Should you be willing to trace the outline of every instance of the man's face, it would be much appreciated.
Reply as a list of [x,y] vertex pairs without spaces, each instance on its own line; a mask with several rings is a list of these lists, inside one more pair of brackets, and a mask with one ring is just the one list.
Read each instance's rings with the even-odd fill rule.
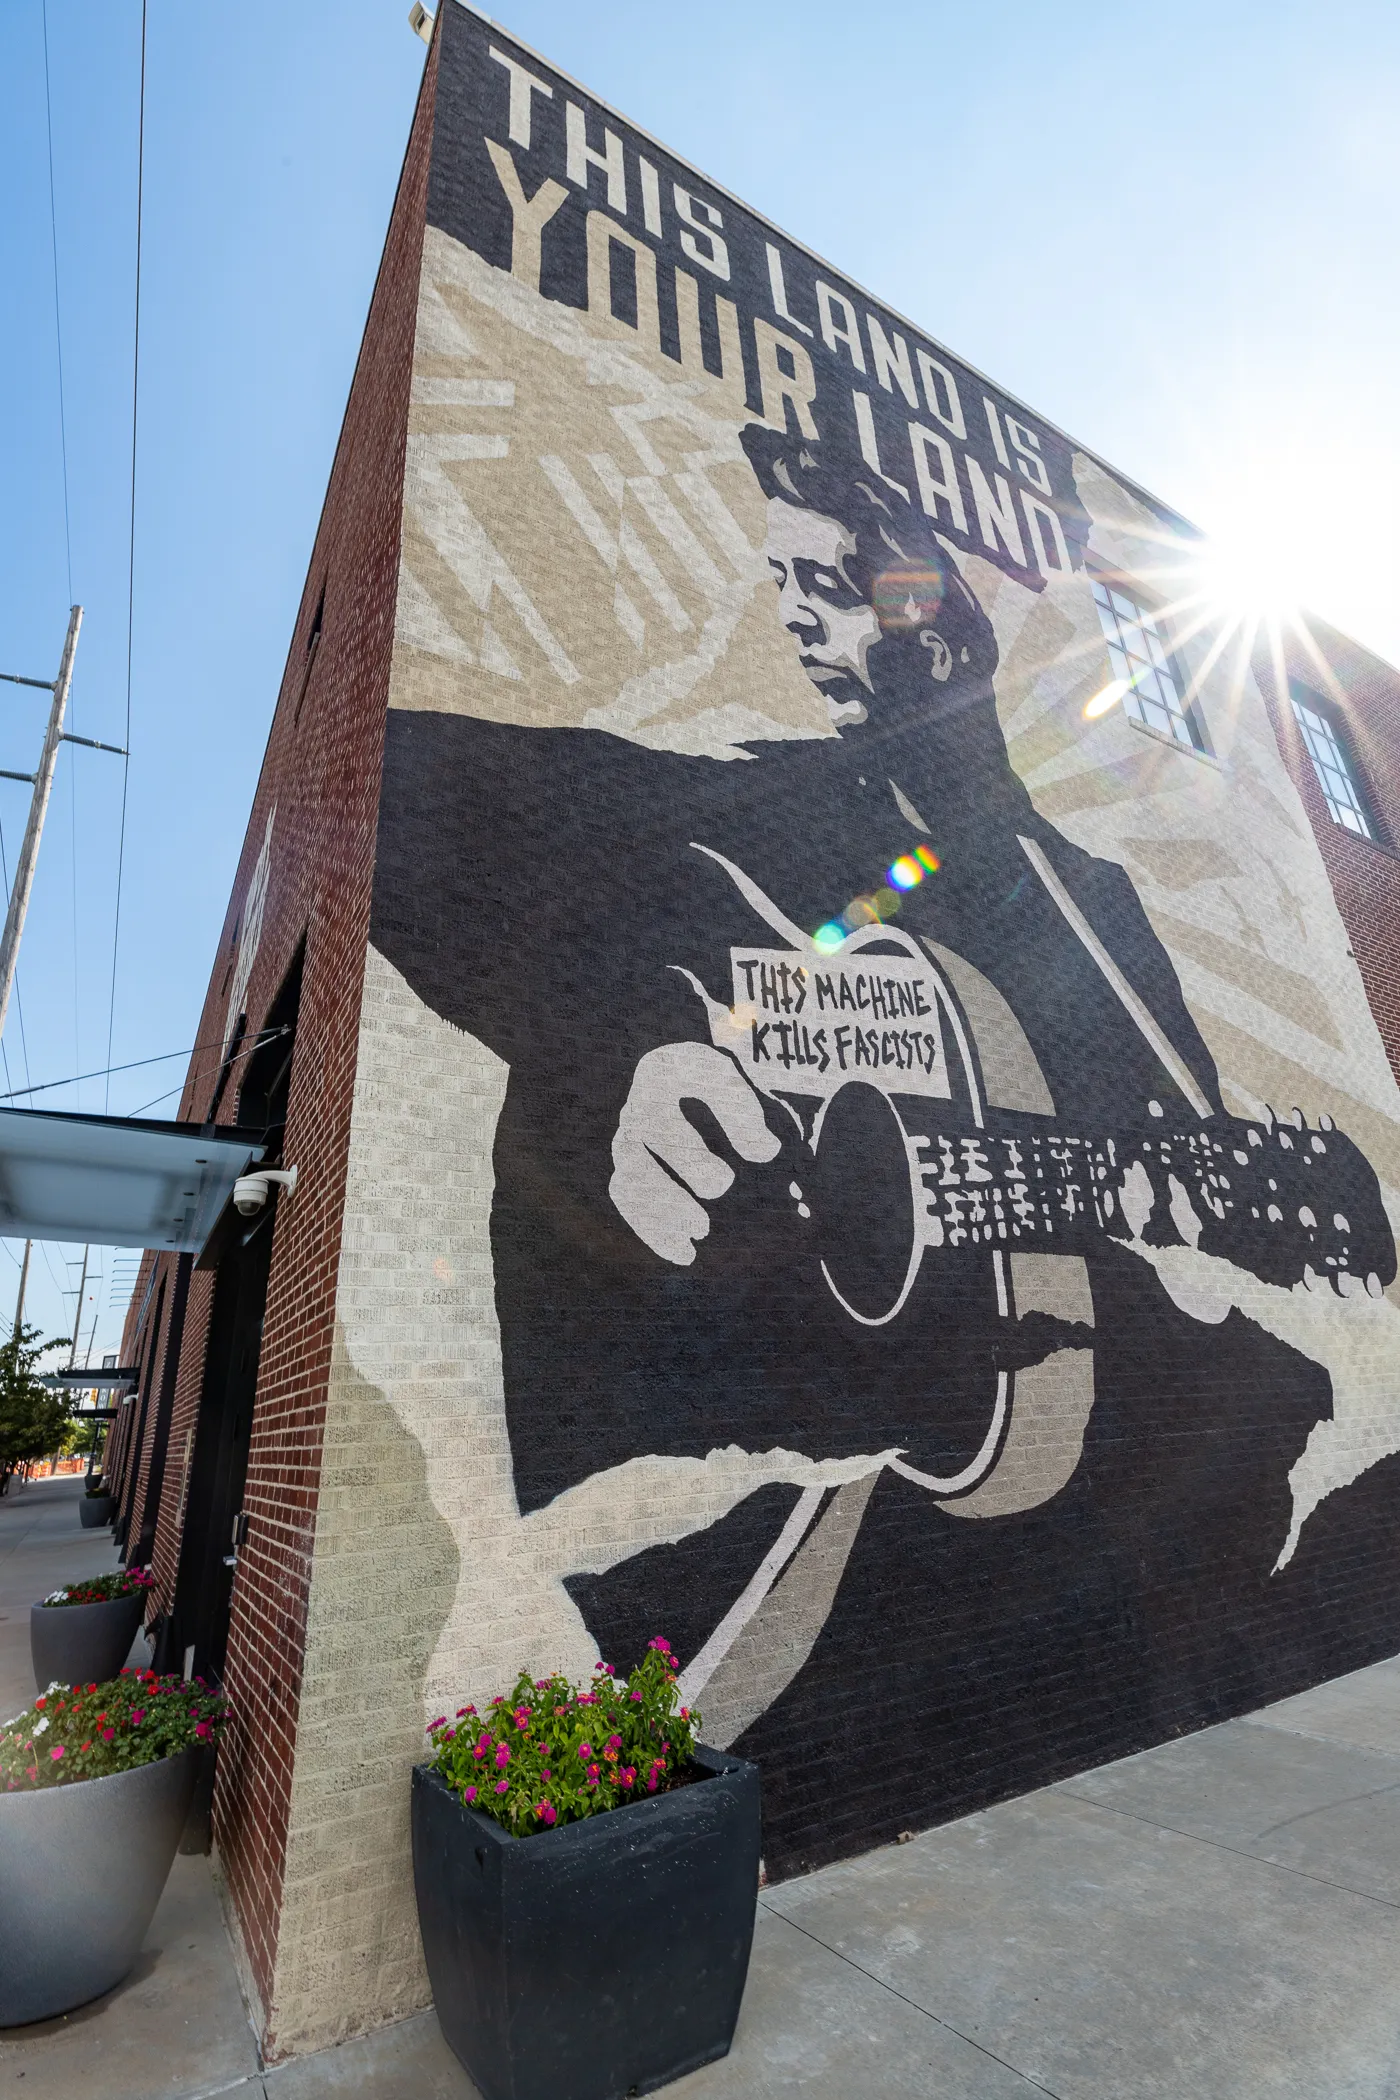
[[865,659],[882,632],[874,609],[850,579],[846,566],[855,553],[854,537],[835,519],[774,499],[769,502],[766,554],[778,585],[781,619],[798,641],[803,669],[823,693],[834,725],[864,721],[867,713],[863,695],[873,690]]

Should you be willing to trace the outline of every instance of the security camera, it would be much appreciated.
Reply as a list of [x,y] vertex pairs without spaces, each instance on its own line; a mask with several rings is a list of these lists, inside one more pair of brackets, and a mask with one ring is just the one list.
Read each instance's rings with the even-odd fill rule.
[[235,1207],[242,1216],[254,1215],[266,1206],[273,1183],[284,1187],[289,1199],[294,1192],[297,1178],[297,1169],[294,1165],[286,1169],[265,1169],[243,1175],[235,1181],[232,1193]]

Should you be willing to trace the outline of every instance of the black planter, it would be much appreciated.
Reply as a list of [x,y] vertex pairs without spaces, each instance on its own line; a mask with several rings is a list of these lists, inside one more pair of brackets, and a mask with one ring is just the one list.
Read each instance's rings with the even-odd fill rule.
[[129,1771],[49,1788],[0,1795],[0,2028],[52,2018],[113,1988],[135,1963],[168,1875],[188,1809],[197,1769],[196,1750]]
[[53,1606],[38,1604],[31,1607],[31,1651],[36,1684],[41,1691],[56,1680],[66,1685],[92,1682],[103,1683],[116,1676],[124,1665],[143,1616],[147,1593],[141,1592],[94,1604]]
[[86,1528],[100,1528],[110,1522],[114,1506],[114,1497],[109,1494],[89,1495],[85,1493],[78,1503],[81,1527]]
[[612,2100],[648,2092],[728,2052],[737,2020],[753,1935],[760,1855],[759,1774],[752,1764],[702,1747],[695,1760],[712,1777],[583,1821],[517,1840],[491,1819],[465,1807],[430,1766],[413,1773],[413,1851],[419,1921],[436,2010],[445,2037],[486,2100]]

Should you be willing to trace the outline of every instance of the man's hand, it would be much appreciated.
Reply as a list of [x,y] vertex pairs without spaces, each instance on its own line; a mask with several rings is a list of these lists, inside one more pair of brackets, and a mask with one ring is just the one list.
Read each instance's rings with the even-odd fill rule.
[[733,1168],[707,1146],[681,1106],[688,1099],[704,1103],[739,1157],[759,1164],[773,1160],[781,1146],[765,1121],[761,1101],[728,1054],[688,1041],[651,1050],[639,1060],[612,1145],[614,1169],[608,1190],[616,1209],[639,1238],[659,1256],[678,1265],[693,1264],[697,1243],[709,1233],[710,1217],[702,1205],[721,1197],[734,1182]]

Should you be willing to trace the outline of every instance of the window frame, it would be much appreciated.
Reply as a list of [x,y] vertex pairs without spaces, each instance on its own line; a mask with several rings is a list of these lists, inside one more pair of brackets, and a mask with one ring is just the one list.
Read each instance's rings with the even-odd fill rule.
[[[1353,739],[1344,708],[1290,673],[1286,682],[1291,719],[1332,823],[1340,830],[1368,844],[1394,850],[1368,776]],[[1350,793],[1352,813],[1360,819],[1360,828],[1345,821],[1324,773],[1336,772]],[[1317,719],[1337,756],[1335,762],[1319,758],[1309,729],[1302,716],[1305,711]]]
[[[1189,756],[1219,764],[1197,696],[1187,697],[1191,683],[1169,635],[1160,606],[1136,577],[1091,560],[1087,569],[1101,635],[1114,679],[1125,676],[1136,654],[1126,646],[1119,623],[1125,616],[1116,605],[1108,607],[1118,631],[1116,639],[1110,639],[1098,591],[1111,598],[1115,593],[1133,606],[1132,621],[1160,647],[1161,661],[1153,657],[1150,640],[1142,664],[1159,679],[1164,672],[1172,685],[1175,706],[1168,706],[1157,696],[1137,698],[1138,673],[1131,676],[1121,704],[1124,718],[1136,729]],[[1139,711],[1146,701],[1185,725],[1189,741],[1170,729],[1163,729]],[[1121,671],[1116,656],[1124,659]]]

